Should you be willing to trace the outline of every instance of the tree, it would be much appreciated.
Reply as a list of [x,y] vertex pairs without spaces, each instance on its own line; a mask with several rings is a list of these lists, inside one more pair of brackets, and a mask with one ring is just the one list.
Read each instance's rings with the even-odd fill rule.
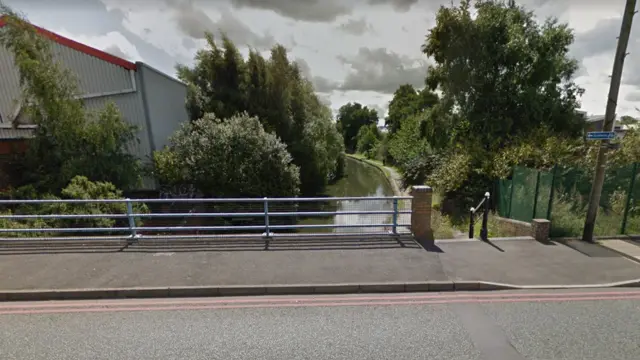
[[390,134],[393,134],[400,129],[402,121],[415,114],[430,108],[438,103],[438,96],[426,88],[418,92],[411,84],[406,84],[401,86],[395,91],[392,99],[389,104],[389,112],[385,122]]
[[361,127],[358,133],[357,138],[357,151],[362,154],[369,158],[375,158],[377,154],[376,155],[377,148],[379,144],[381,136],[376,124],[372,124],[370,125]]
[[204,118],[185,124],[172,136],[169,147],[154,154],[155,168],[159,179],[163,182],[169,184],[189,183],[194,185],[204,196],[221,198],[228,197],[292,197],[298,195],[300,182],[299,177],[299,168],[293,164],[291,155],[287,152],[285,144],[274,134],[266,132],[259,120],[244,113],[222,120],[211,114],[207,114]]
[[640,120],[634,118],[630,116],[625,115],[620,118],[620,124],[623,125],[634,125],[640,123]]
[[7,7],[0,3],[0,15],[5,15],[6,26],[0,32],[0,44],[11,52],[20,77],[22,110],[36,125],[35,136],[30,141],[23,165],[24,177],[21,184],[33,184],[39,192],[59,193],[76,175],[82,175],[93,181],[110,182],[119,188],[130,189],[138,185],[141,178],[141,169],[138,159],[127,152],[127,146],[135,140],[136,128],[124,122],[117,108],[111,104],[97,112],[88,112],[81,101],[76,97],[79,93],[76,76],[53,59],[49,40],[37,33],[34,27]]
[[197,52],[194,67],[178,66],[179,78],[188,85],[187,108],[192,120],[200,119],[207,113],[214,114],[217,119],[226,119],[235,114],[246,112],[251,116],[257,117],[266,131],[275,134],[286,144],[295,164],[300,168],[300,191],[306,195],[313,195],[321,192],[328,183],[341,173],[341,155],[343,151],[342,139],[332,122],[330,110],[318,100],[311,82],[303,77],[296,63],[289,60],[286,49],[280,45],[273,46],[269,59],[264,58],[256,50],[251,50],[245,62],[234,44],[223,34],[221,46],[217,43],[212,34],[206,33],[207,47]]
[[512,135],[524,135],[542,125],[546,126],[556,133],[575,137],[581,129],[580,117],[576,113],[583,90],[571,80],[578,68],[577,62],[568,55],[569,47],[573,41],[573,34],[566,24],[560,24],[554,19],[549,19],[541,25],[537,22],[532,12],[516,5],[515,1],[479,0],[475,2],[475,18],[471,13],[471,0],[463,0],[458,7],[441,7],[436,16],[436,24],[428,33],[422,52],[433,58],[435,65],[430,67],[426,82],[431,90],[439,89],[445,102],[450,102],[452,111],[457,115],[450,127],[456,142],[467,143],[474,142],[477,147],[489,152],[507,145]]
[[337,119],[337,125],[341,132],[344,139],[344,144],[347,151],[354,152],[357,146],[357,136],[361,127],[368,126],[372,124],[377,125],[378,121],[378,114],[376,110],[371,109],[356,102],[345,104],[339,109]]

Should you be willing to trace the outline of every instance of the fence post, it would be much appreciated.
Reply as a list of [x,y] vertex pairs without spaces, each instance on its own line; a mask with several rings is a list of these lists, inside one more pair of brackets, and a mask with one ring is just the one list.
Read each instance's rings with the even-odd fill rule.
[[126,203],[127,215],[129,226],[130,232],[130,236],[131,238],[135,238],[137,237],[136,230],[136,226],[135,219],[133,215],[133,208],[131,200],[128,198],[125,199]]
[[484,211],[483,215],[482,226],[480,234],[481,239],[484,241],[488,241],[488,219],[490,208],[490,203],[489,205],[490,197],[490,193],[486,191],[485,196]]
[[538,201],[539,189],[541,172],[538,169],[537,173],[535,190],[534,197],[533,211],[532,215],[532,219],[536,218],[536,214]]
[[266,197],[264,197],[264,214],[265,230],[265,234],[262,236],[269,238],[271,235],[269,225],[268,203],[268,198]]
[[635,180],[637,172],[638,163],[634,163],[632,173],[630,184],[628,191],[622,222],[620,234],[625,234],[628,215],[630,206],[631,206],[631,202],[635,185]]
[[511,184],[511,186],[509,198],[509,202],[508,213],[507,218],[511,218],[511,214],[513,198],[513,194],[515,185],[515,180],[516,176],[515,169],[515,165],[512,169]]
[[392,232],[395,236],[397,233],[398,211],[398,201],[397,196],[394,196],[393,201],[393,211],[392,228]]
[[474,214],[475,210],[472,206],[470,209],[470,216],[469,235],[469,239],[473,239],[474,237]]
[[552,178],[550,190],[549,201],[547,211],[547,220],[551,220],[552,208],[552,206],[554,198],[554,193],[555,185],[557,174],[557,165],[554,165],[552,172]]

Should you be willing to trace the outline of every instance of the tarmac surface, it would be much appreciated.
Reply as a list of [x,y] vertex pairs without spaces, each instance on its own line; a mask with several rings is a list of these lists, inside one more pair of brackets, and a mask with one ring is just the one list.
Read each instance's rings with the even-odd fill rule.
[[636,360],[640,358],[638,335],[640,331],[640,289],[603,290],[505,291],[486,293],[451,293],[314,296],[123,300],[0,303],[0,349],[5,360],[40,359],[46,360],[203,359],[317,359],[328,360],[349,359],[546,360]]
[[572,285],[595,284],[640,279],[640,264],[600,245],[576,242],[542,244],[533,240],[505,240],[486,243],[479,241],[438,241],[425,249],[409,238],[394,239],[385,237],[362,239],[351,238],[331,239],[327,238],[298,240],[294,239],[271,240],[267,245],[263,240],[215,240],[204,243],[186,242],[145,241],[125,248],[123,244],[70,244],[44,247],[40,245],[3,245],[0,249],[0,290],[108,288],[124,287],[318,284],[407,282],[457,280],[478,280],[520,285]]

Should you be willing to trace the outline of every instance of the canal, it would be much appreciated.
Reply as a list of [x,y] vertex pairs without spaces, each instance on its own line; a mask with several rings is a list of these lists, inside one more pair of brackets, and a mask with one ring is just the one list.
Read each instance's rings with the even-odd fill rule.
[[[329,197],[390,197],[394,195],[392,187],[383,173],[375,167],[346,156],[345,167],[345,176],[327,188],[325,195]],[[327,224],[346,225],[391,223],[391,215],[379,214],[361,215],[349,214],[347,215],[339,215],[328,218],[308,218],[299,222],[301,224]],[[346,201],[331,202],[331,211],[381,211],[392,210],[392,202],[383,200],[350,200]],[[380,228],[353,227],[351,228],[338,228],[325,231],[344,232],[378,232],[384,230]],[[304,232],[319,232],[319,229],[310,229]]]

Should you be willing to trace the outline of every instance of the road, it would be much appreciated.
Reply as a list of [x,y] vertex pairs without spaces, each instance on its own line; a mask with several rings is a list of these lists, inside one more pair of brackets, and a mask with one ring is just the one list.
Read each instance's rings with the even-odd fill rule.
[[585,360],[640,359],[640,289],[594,290],[402,294],[225,298],[161,299],[9,303],[0,303],[0,359],[106,359],[110,360],[131,359],[278,359],[454,359],[511,360],[566,359]]

